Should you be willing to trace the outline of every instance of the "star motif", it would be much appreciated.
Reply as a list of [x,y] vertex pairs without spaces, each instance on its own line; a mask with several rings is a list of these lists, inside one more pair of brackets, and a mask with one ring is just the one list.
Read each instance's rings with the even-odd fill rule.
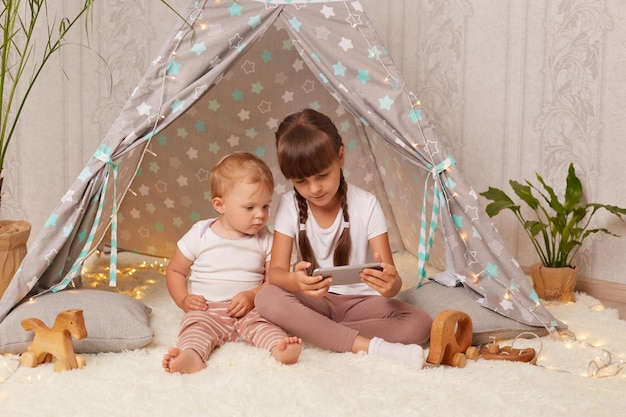
[[382,52],[375,46],[373,47],[368,49],[368,54],[369,58],[376,59],[378,59],[382,54]]
[[346,18],[346,20],[352,27],[356,27],[361,25],[362,23],[360,15],[358,15],[350,14],[348,18]]
[[505,310],[513,310],[513,305],[511,301],[509,300],[504,299],[500,302],[500,306]]
[[180,217],[176,217],[172,220],[172,224],[177,227],[180,228],[184,223]]
[[185,139],[188,135],[188,133],[184,127],[182,127],[177,129],[177,136],[183,139]]
[[296,59],[293,64],[292,66],[295,72],[298,72],[304,69],[304,61],[300,59]]
[[199,98],[210,88],[205,85],[207,84],[196,87],[193,94],[193,98]]
[[343,36],[339,44],[338,45],[346,52],[351,49],[353,48],[352,42],[351,40],[344,37]]
[[287,90],[281,97],[283,99],[284,103],[287,103],[293,101],[293,97],[294,93],[290,91]]
[[200,168],[196,174],[196,178],[197,178],[199,182],[203,182],[208,181],[210,173],[209,171],[203,168]]
[[150,113],[152,107],[144,102],[142,102],[141,105],[137,106],[136,108],[139,114],[142,115],[148,116]]
[[251,16],[249,19],[247,24],[252,28],[255,28],[261,24],[261,19],[259,15],[255,15],[257,16]]
[[220,150],[221,148],[217,142],[214,142],[209,145],[209,151],[215,154],[217,154]]
[[328,19],[333,16],[335,16],[334,9],[334,8],[328,6],[324,6],[321,10],[320,12],[324,15],[326,19]]
[[78,180],[79,179],[83,182],[89,181],[92,175],[90,169],[89,171],[89,167],[85,167],[80,173],[78,176]]
[[248,60],[246,60],[241,66],[241,68],[247,76],[247,74],[255,73],[255,63]]
[[338,76],[345,76],[345,75],[347,68],[346,66],[341,63],[341,61],[338,61],[336,64],[332,65],[332,66],[334,70],[334,74]]
[[256,94],[260,94],[264,88],[260,82],[255,82],[257,83],[253,83],[251,87],[251,91]]
[[152,173],[156,173],[158,172],[160,168],[157,162],[151,162],[149,165],[149,171],[154,172]]
[[151,203],[147,203],[145,208],[146,210],[147,211],[152,214],[156,211],[156,207]]
[[61,202],[65,203],[66,202],[72,203],[75,200],[73,199],[75,192],[72,190],[68,190],[61,200]]
[[491,242],[488,245],[491,250],[495,255],[500,256],[501,253],[503,248],[504,248],[502,244],[499,242],[495,240]]
[[466,258],[467,265],[470,265],[478,262],[476,256],[477,252],[475,251],[469,251],[469,250],[464,254],[465,260]]
[[364,10],[360,1],[353,1],[351,4],[353,8],[357,11],[363,12]]
[[380,105],[379,108],[382,110],[391,110],[391,106],[392,106],[394,102],[387,94],[386,96],[378,100]]
[[302,87],[305,92],[305,93],[309,93],[315,90],[315,86],[314,81],[310,80],[306,80]]
[[277,129],[278,125],[278,119],[272,117],[267,121],[266,126],[269,128],[267,129],[273,130]]
[[140,195],[145,196],[149,195],[150,189],[149,187],[144,184],[142,184],[139,188],[138,190]]
[[167,71],[167,75],[170,76],[174,76],[179,74],[179,71],[181,67],[182,66],[175,61],[173,59],[168,66]]
[[137,208],[133,208],[130,212],[131,217],[135,219],[139,219],[141,216],[141,212]]
[[293,42],[291,39],[287,39],[282,41],[282,49],[285,50],[290,51],[293,47]]
[[187,152],[186,153],[188,157],[190,160],[199,158],[198,157],[198,150],[197,150],[193,148],[189,148]]
[[317,38],[323,40],[328,40],[329,37],[332,32],[324,26],[320,26],[315,29]]
[[210,100],[208,106],[209,109],[214,111],[218,111],[221,106],[220,105],[217,100],[213,99],[214,100]]
[[465,211],[466,215],[467,214],[471,221],[474,221],[479,219],[478,213],[478,209],[475,207],[470,206],[466,206]]
[[149,238],[150,235],[149,230],[144,227],[142,227],[138,230],[138,234],[143,238]]
[[167,192],[167,183],[166,183],[161,180],[159,180],[154,186],[157,190],[158,191],[162,193]]
[[272,55],[271,51],[264,50],[262,54],[261,53],[261,57],[264,63],[266,63],[272,60]]
[[423,118],[421,109],[411,109],[408,116],[410,121],[415,124],[422,120]]
[[183,196],[180,201],[180,205],[186,208],[188,208],[193,204],[193,200],[188,196]]
[[45,221],[45,226],[50,227],[56,227],[59,216],[58,214],[51,214],[48,218],[46,222]]
[[243,38],[237,33],[231,38],[229,38],[229,41],[230,49],[237,49],[239,48],[241,43],[243,40]]
[[280,72],[275,75],[275,77],[274,82],[277,84],[282,85],[286,82],[288,78],[285,74],[284,72]]
[[171,107],[172,112],[175,113],[180,111],[183,110],[185,102],[184,100],[176,99],[175,100],[172,104]]
[[452,215],[452,219],[455,226],[455,227],[459,228],[459,229],[463,227],[463,217],[456,215]]
[[297,32],[299,32],[302,24],[294,15],[289,21],[290,26]]
[[234,147],[238,145],[239,143],[239,137],[233,134],[231,134],[227,141],[230,145],[232,147]]
[[363,83],[361,84],[366,84],[368,80],[369,82],[371,79],[369,75],[369,71],[367,70],[363,70],[359,69],[358,71],[357,78],[358,79]]
[[236,16],[241,16],[242,6],[241,6],[235,2],[234,1],[233,5],[228,8],[229,12],[231,17]]
[[192,46],[191,51],[195,53],[199,56],[200,55],[208,49],[204,43],[205,42],[198,42]]
[[257,106],[257,107],[262,115],[263,114],[271,111],[271,103],[264,100]]
[[174,156],[170,158],[170,166],[175,169],[178,169],[182,164],[178,158],[177,156]]
[[194,128],[195,128],[197,132],[202,132],[206,130],[206,124],[205,122],[201,120],[197,120],[195,124],[194,122]]
[[188,178],[184,176],[180,175],[176,180],[180,187],[183,187],[188,185]]
[[487,273],[490,277],[498,277],[499,275],[498,270],[498,266],[494,264],[488,263],[485,269]]
[[249,114],[250,112],[244,109],[243,109],[237,114],[241,121],[244,121],[250,119]]
[[163,203],[167,209],[173,209],[175,205],[173,200],[169,198],[166,198]]
[[255,129],[253,128],[248,128],[250,129],[246,129],[246,136],[253,139],[254,138],[257,136],[257,133]]
[[232,96],[235,102],[236,101],[240,101],[242,100],[244,96],[244,92],[238,89],[237,89],[233,91]]

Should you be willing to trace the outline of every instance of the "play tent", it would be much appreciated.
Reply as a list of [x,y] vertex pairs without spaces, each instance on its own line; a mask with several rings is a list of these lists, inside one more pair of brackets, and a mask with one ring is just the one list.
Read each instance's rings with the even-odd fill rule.
[[358,1],[306,0],[253,0],[195,1],[180,14],[187,19],[176,29],[135,90],[92,158],[52,213],[0,301],[0,321],[23,298],[80,284],[82,262],[99,246],[106,243],[111,249],[111,285],[116,285],[116,252],[123,249],[160,257],[171,257],[177,241],[195,221],[211,216],[208,171],[223,155],[232,151],[249,151],[261,157],[271,166],[277,181],[275,200],[290,187],[277,169],[273,133],[284,116],[308,106],[329,115],[340,129],[347,151],[345,174],[348,181],[377,194],[387,216],[393,251],[409,251],[418,258],[418,272],[422,279],[436,235],[445,255],[445,271],[436,278],[450,285],[463,284],[481,305],[523,323],[550,328],[560,325],[544,307],[517,263],[511,256],[479,202],[476,192],[465,182],[453,156],[449,154],[422,109],[417,96],[409,90]]

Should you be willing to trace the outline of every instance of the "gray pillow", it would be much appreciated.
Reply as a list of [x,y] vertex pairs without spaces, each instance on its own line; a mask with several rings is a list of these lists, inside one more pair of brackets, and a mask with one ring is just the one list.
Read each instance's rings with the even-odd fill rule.
[[139,301],[128,296],[113,292],[88,289],[78,289],[46,294],[17,306],[0,324],[0,353],[20,354],[26,351],[34,336],[34,331],[25,331],[20,324],[23,319],[34,317],[43,321],[48,327],[52,326],[59,312],[70,309],[82,309],[88,336],[80,340],[72,339],[75,353],[119,352],[143,347],[152,341],[154,334],[149,325],[150,308]]
[[455,310],[467,313],[470,317],[472,322],[473,336],[472,345],[480,345],[490,343],[493,337],[497,340],[508,340],[513,339],[524,332],[531,332],[540,337],[549,334],[546,328],[532,326],[518,322],[482,306],[476,302],[464,287],[448,287],[435,282],[429,282],[418,289],[414,287],[400,292],[396,298],[417,306],[424,310],[433,318],[443,310]]

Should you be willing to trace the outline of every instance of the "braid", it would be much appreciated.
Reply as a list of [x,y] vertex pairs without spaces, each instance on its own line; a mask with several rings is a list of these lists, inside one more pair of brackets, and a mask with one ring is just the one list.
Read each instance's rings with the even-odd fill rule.
[[[298,235],[298,240],[300,251],[300,259],[311,262],[311,266],[308,272],[310,273],[319,266],[312,249],[306,231],[300,228]],[[299,225],[306,224],[308,217],[308,207],[306,199],[296,190],[295,193],[298,205],[299,217]]]
[[[348,265],[351,248],[350,227],[344,227],[341,235],[338,241],[333,260],[335,266]],[[341,176],[340,185],[338,191],[341,197],[341,206],[343,213],[343,220],[345,223],[349,223],[349,217],[347,199],[347,188],[348,186],[343,175],[343,171],[341,171]]]

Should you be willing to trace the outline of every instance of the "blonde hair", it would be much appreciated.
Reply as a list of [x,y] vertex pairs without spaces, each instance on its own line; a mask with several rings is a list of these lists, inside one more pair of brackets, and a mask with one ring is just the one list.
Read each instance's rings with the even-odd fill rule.
[[[312,109],[308,108],[300,112],[289,115],[283,120],[275,134],[278,160],[281,171],[287,179],[300,179],[313,176],[323,171],[340,158],[340,150],[344,146],[340,135],[335,125],[329,117]],[[348,264],[351,247],[350,233],[349,228],[344,228],[334,252],[333,259],[334,265],[344,265]],[[311,270],[318,266],[317,262],[304,228],[300,227],[298,238],[300,258],[312,263]],[[349,217],[347,199],[347,186],[342,169],[338,193],[340,197],[344,223],[349,225]],[[299,214],[299,225],[305,225],[308,217],[307,200],[295,190]]]
[[230,191],[236,184],[241,183],[255,184],[260,183],[268,191],[272,194],[274,189],[274,181],[272,173],[268,166],[261,159],[250,153],[244,152],[235,152],[225,156],[211,169],[209,183],[212,198],[218,197],[222,197]]

